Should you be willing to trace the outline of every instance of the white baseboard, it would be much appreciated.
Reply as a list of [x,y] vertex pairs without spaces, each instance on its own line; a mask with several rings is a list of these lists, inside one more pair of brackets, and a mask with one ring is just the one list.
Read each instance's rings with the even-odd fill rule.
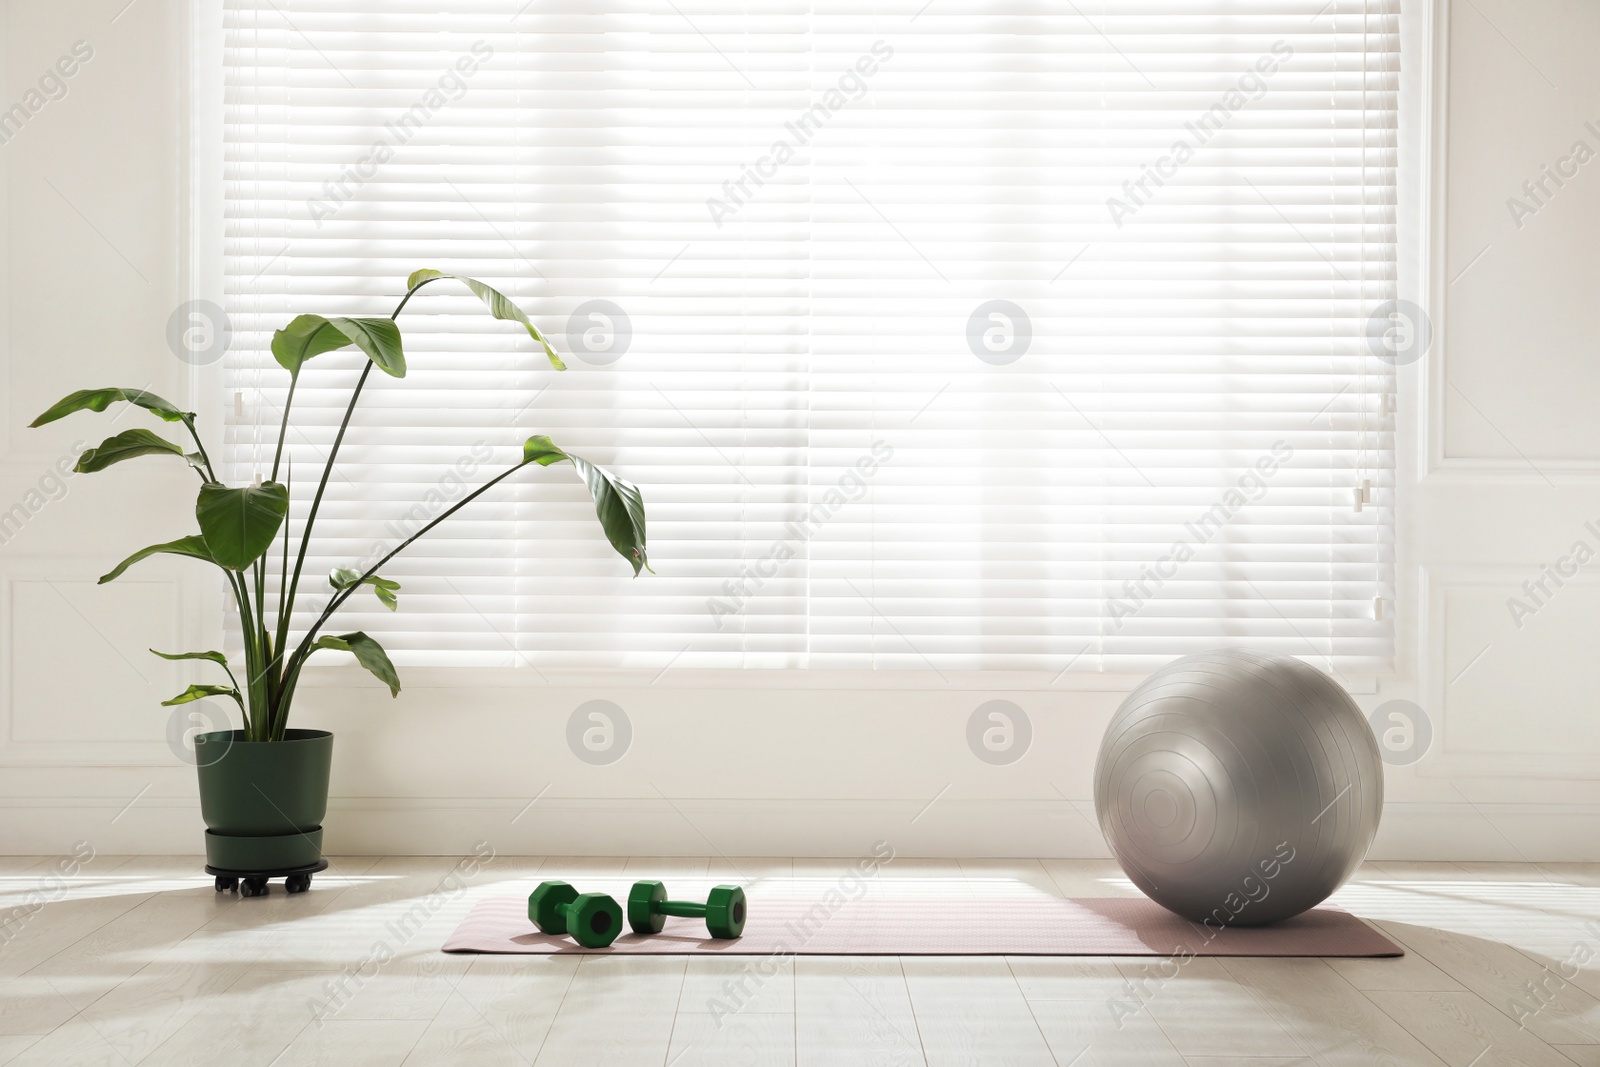
[[[1088,801],[940,799],[936,801],[579,799],[545,797],[538,800],[333,798],[326,824],[326,848],[331,855],[462,855],[484,840],[502,855],[797,856],[851,856],[887,840],[900,856],[964,858],[1085,858],[1109,856]],[[1390,802],[1370,858],[1377,860],[1447,860],[1519,862],[1600,862],[1600,806]],[[77,841],[88,841],[99,854],[194,854],[202,851],[202,825],[194,798],[145,798],[130,807],[123,798],[0,798],[0,855],[65,855]]]

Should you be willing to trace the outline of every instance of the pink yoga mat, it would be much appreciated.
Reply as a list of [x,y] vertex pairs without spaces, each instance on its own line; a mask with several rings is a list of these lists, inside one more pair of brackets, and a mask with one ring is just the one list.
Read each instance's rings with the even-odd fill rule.
[[1160,956],[1393,957],[1404,955],[1400,948],[1357,917],[1334,907],[1322,907],[1271,926],[1210,929],[1178,917],[1146,899],[1110,898],[973,900],[969,899],[861,899],[845,902],[752,894],[745,933],[737,940],[710,940],[701,920],[668,917],[662,934],[646,937],[626,933],[606,949],[586,949],[565,936],[540,934],[528,919],[526,899],[496,898],[479,902],[443,946],[443,951],[518,954],[917,955]]

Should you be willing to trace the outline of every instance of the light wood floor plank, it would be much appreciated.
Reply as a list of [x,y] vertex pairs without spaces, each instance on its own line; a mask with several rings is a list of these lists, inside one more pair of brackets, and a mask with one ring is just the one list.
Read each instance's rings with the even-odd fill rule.
[[427,1021],[349,1021],[332,1021],[321,1027],[309,1026],[301,1031],[282,1054],[280,1063],[300,1067],[398,1067],[406,1061],[427,1027]]
[[1542,870],[1555,878],[1591,887],[1600,887],[1600,863],[1559,863],[1549,862],[1536,865]]
[[[0,980],[18,977],[47,962],[60,953],[149,899],[151,893],[119,893],[114,895],[53,899],[40,902],[8,925],[7,939],[0,954]],[[10,904],[0,910],[9,910]]]
[[681,1014],[710,1014],[716,1016],[747,1012],[766,1014],[794,1014],[795,1004],[794,957],[739,957],[717,958],[689,957],[677,1011]]
[[823,1067],[859,1065],[886,1067],[925,1063],[920,1034],[899,960],[891,957],[829,957],[805,956],[795,959],[795,984],[796,1064]]
[[630,1012],[590,1005],[574,1008],[569,1002],[558,1015],[535,1063],[537,1067],[637,1067],[641,1064],[665,1064],[671,1043],[675,1017],[673,1012]]
[[1110,1017],[1112,1000],[1125,992],[1126,980],[1120,967],[1124,960],[1107,957],[1061,957],[1017,956],[1007,958],[1007,962],[1024,995],[1030,1002],[1044,1000],[1087,1000],[1099,1002]]
[[[662,881],[670,887],[676,882],[703,881],[709,868],[709,860],[704,857],[661,857],[635,856],[627,858],[621,873],[627,881],[649,880]],[[737,864],[737,858],[732,861]]]
[[1448,1064],[1477,1062],[1478,1067],[1570,1067],[1566,1057],[1527,1031],[1523,1030],[1472,992],[1411,992],[1388,990],[1369,992],[1365,995]]
[[1058,1064],[1076,1067],[1186,1067],[1185,1061],[1152,1016],[1143,1013],[1120,1018],[1114,1015],[1105,1002],[1097,1000],[1059,1000],[1055,1001],[1030,1001],[1036,1019]]
[[[1461,983],[1417,953],[1408,953],[1400,958],[1366,959],[1330,959],[1326,961],[1331,968],[1354,987],[1363,990],[1396,989],[1418,991],[1459,991],[1464,989]],[[1375,926],[1393,940],[1395,935],[1389,933],[1387,923],[1377,922]]]
[[1444,1062],[1319,959],[1282,959],[1232,958],[1220,961],[1225,971],[1242,985],[1248,987],[1303,1047],[1298,1051],[1331,1067],[1369,1067],[1373,1064],[1403,1064],[1421,1067],[1446,1067]]
[[441,1012],[430,1026],[430,1033],[424,1036],[422,1047],[433,1048],[439,1039],[434,1029],[453,1029],[460,1012],[454,1001],[459,999],[474,1010],[480,1023],[530,1064],[536,1060],[577,973],[582,958],[573,956],[513,957],[507,956],[475,956],[467,973],[457,983],[449,1007],[454,1013]]
[[0,983],[0,1037],[43,1036],[73,1017],[80,1007],[46,979],[38,977],[23,977]]
[[1511,947],[1471,936],[1407,925],[1392,927],[1395,936],[1408,950],[1418,952],[1507,1017],[1525,1026],[1541,1039],[1552,1044],[1600,1044],[1600,1000],[1573,985],[1557,988],[1551,1000],[1541,1000],[1529,987],[1539,988],[1546,979],[1548,966]]
[[900,961],[925,1055],[930,1064],[999,1063],[1054,1065],[1055,1059],[1034,1015],[1033,1009],[1024,997],[1003,957],[968,956],[964,957],[906,957]]
[[215,1064],[231,1067],[264,1067],[283,1062],[281,1055],[313,1021],[303,1007],[230,1000],[222,1010],[203,1012],[190,1018],[140,1062],[139,1067],[185,1067]]
[[791,1013],[743,1012],[729,1016],[679,1012],[676,1018],[667,1060],[674,1067],[724,1067],[731,1064],[752,1067],[786,1067],[795,1063],[795,1016]]
[[709,860],[705,877],[712,884],[744,884],[747,878],[752,884],[788,892],[792,887],[795,868],[793,858],[767,857],[746,858],[742,857],[723,858],[714,856]]
[[0,1037],[0,1065],[10,1064],[28,1048],[42,1040],[42,1035],[8,1035]]
[[224,963],[195,965],[157,962],[149,964],[81,1011],[75,1019],[88,1022],[128,1062],[137,1063],[199,1014],[226,1002],[225,992],[250,966],[243,960]]
[[236,904],[238,898],[225,894],[216,894],[211,886],[156,893],[70,945],[27,973],[49,979],[81,1008],[102,996],[101,982],[107,980],[118,983],[142,969],[151,960],[214,920],[220,913]]
[[405,1062],[422,1067],[531,1067],[546,1033],[541,1031],[538,1041],[531,1050],[520,1047],[516,1036],[502,1029],[465,997],[452,994],[435,1014]]
[[380,1021],[384,1020],[427,1018],[438,1012],[471,961],[462,958],[454,961],[449,974],[420,968],[413,961],[399,960],[336,972],[323,969],[287,969],[275,967],[251,967],[227,990],[226,1000],[293,1006],[303,1019]]
[[81,1017],[74,1017],[44,1037],[38,1039],[25,1048],[7,1063],[7,1067],[62,1067],[69,1064],[73,1067],[127,1067],[129,1061],[125,1054],[90,1023]]
[[603,1067],[663,1062],[670,1044],[676,1007],[681,994],[685,964],[683,957],[641,957],[588,955],[581,958],[576,973],[565,992],[535,1064],[581,1064],[585,1067]]
[[1142,895],[1131,884],[1114,860],[1059,860],[1048,859],[1040,861],[1041,865],[1051,877],[1063,897],[1109,897],[1136,898]]
[[1174,1047],[1185,1056],[1221,1056],[1244,1057],[1304,1055],[1306,1049],[1266,1010],[1252,991],[1227,972],[1218,959],[1192,958],[1185,960],[1125,960],[1120,965],[1126,984],[1111,1009],[1112,1018],[1126,1022],[1147,1015],[1155,1021]]
[[960,861],[959,865],[966,879],[972,884],[974,896],[980,899],[1035,899],[1041,897],[1058,898],[1062,896],[1059,886],[1039,861],[995,860],[977,859]]

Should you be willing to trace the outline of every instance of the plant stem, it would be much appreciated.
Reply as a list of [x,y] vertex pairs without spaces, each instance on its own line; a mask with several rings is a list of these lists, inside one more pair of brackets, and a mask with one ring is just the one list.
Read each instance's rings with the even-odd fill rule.
[[287,639],[287,627],[293,604],[297,596],[298,588],[315,521],[339,450],[361,393],[374,366],[372,362],[368,361],[353,392],[326,463],[309,511],[305,526],[301,534],[300,544],[286,602],[282,609],[277,645],[281,653]]
[[[218,569],[222,569],[234,596],[241,620],[247,619],[246,608],[238,580],[232,571],[222,568]],[[250,660],[251,654],[250,643],[246,634],[245,639],[246,664],[247,678],[251,665]],[[233,681],[235,690],[243,693],[231,671],[224,663],[224,669],[228,671],[230,677]],[[245,727],[248,732],[251,724],[245,707],[241,703],[241,710],[245,715]]]
[[281,713],[276,716],[269,735],[270,740],[277,741],[282,740],[286,732],[288,713],[298,681],[299,666],[290,671],[286,671],[280,691],[279,702]]
[[261,661],[264,666],[264,693],[265,707],[270,719],[276,690],[276,678],[270,668],[273,661],[271,633],[267,626],[265,618],[267,561],[265,554],[253,564],[256,595],[256,611],[254,629],[257,641],[261,649]]
[[265,556],[255,562],[253,569],[255,582],[256,602],[256,626],[258,631],[264,635],[266,631],[264,618],[265,596],[265,573],[266,567]]
[[286,594],[289,568],[290,530],[292,519],[292,458],[288,470],[286,490],[287,505],[282,527],[283,535],[283,554],[280,572],[280,582],[277,597],[277,619],[280,636],[286,624],[285,620]]
[[[228,676],[236,693],[242,693],[237,679],[225,661],[221,665]],[[240,703],[241,713],[245,709],[241,699]]]
[[205,467],[204,477],[211,482],[218,482],[207,452],[193,420],[185,416],[182,420],[189,431]]
[[414,288],[409,289],[390,317],[391,321],[395,321],[400,313],[415,293],[429,282],[425,281]]
[[[289,554],[291,514],[286,508],[283,524],[283,537],[284,545],[277,606],[278,648],[282,646],[286,636],[287,622],[287,585],[289,577],[288,558]],[[298,368],[291,377],[291,385],[285,404],[275,456],[272,479],[276,481],[280,461],[285,447],[288,419],[298,381]],[[292,508],[292,456],[289,463],[288,502]],[[276,700],[272,711],[276,715]],[[275,656],[273,666],[278,664]]]
[[228,570],[229,579],[234,588],[239,610],[246,658],[248,708],[246,728],[250,740],[259,740],[259,718],[261,706],[257,696],[261,674],[260,650],[254,635],[253,617],[247,584],[243,576]]
[[290,389],[286,397],[272,472],[271,480],[276,482],[280,463],[283,455],[286,437],[288,419],[298,381],[298,370],[292,375]]

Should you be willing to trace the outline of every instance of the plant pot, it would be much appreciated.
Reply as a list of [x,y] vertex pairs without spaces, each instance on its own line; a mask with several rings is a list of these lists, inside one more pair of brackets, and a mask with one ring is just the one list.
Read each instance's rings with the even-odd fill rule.
[[321,860],[322,823],[327,807],[333,735],[327,731],[290,729],[282,742],[248,741],[243,730],[205,732],[194,737],[202,815],[207,826],[206,849],[208,866],[223,870],[261,873],[313,866]]

